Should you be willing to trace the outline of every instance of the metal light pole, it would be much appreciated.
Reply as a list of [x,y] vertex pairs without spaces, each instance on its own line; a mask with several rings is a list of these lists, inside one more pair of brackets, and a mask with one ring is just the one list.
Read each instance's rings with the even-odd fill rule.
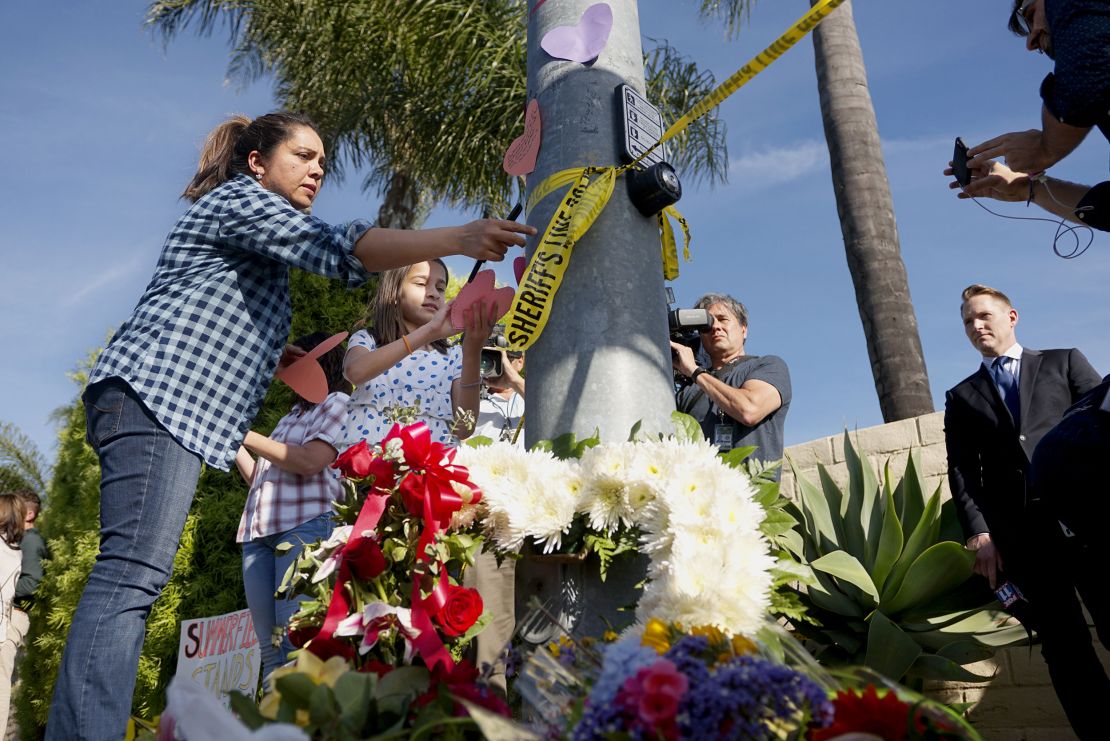
[[[625,181],[621,178],[606,209],[577,245],[545,330],[527,355],[528,390],[525,438],[529,445],[570,431],[586,437],[599,428],[603,441],[625,440],[633,424],[642,419],[644,431],[668,431],[674,405],[659,238],[655,220],[641,215],[628,200]],[[540,48],[540,39],[554,27],[575,25],[592,0],[530,0],[527,64],[529,98],[538,98],[542,120],[542,141],[536,169],[528,178],[529,191],[553,172],[577,166],[618,164],[618,129],[615,88],[623,82],[644,93],[643,60],[636,0],[608,0],[615,20],[606,47],[591,65],[555,59]],[[543,231],[559,202],[561,191],[542,200],[528,216],[528,223]]]
[[[639,213],[628,199],[625,178],[619,179],[609,204],[575,249],[544,332],[527,354],[527,406],[525,432],[528,445],[569,432],[586,437],[598,429],[604,441],[624,441],[637,420],[648,433],[669,431],[674,402],[660,246],[656,221]],[[530,0],[527,65],[529,98],[538,98],[542,121],[542,142],[536,169],[528,178],[529,191],[552,173],[576,166],[619,164],[616,86],[625,83],[642,94],[645,89],[637,4],[634,0],[608,0],[615,20],[606,47],[591,65],[554,59],[540,48],[540,39],[554,27],[576,25],[591,0]],[[568,559],[526,559],[517,566],[517,616],[527,616],[530,598],[538,597],[563,626],[597,636],[608,627],[631,624],[632,612],[618,612],[638,598],[634,585],[643,578],[647,559],[633,560],[610,570],[606,583],[599,580],[596,565]],[[528,215],[528,222],[542,232],[559,204],[561,191],[544,199]],[[551,626],[524,624],[521,635],[532,643],[542,643],[553,636]]]

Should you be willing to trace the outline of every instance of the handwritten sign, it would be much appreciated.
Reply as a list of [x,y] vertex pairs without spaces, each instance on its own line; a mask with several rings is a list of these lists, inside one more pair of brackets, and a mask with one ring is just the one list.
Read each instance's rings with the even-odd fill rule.
[[253,697],[257,687],[261,665],[259,644],[249,609],[217,616],[182,621],[176,675],[181,681],[190,681],[204,688],[228,704],[227,695],[228,691],[237,691]]
[[541,141],[541,118],[539,105],[537,99],[531,99],[526,108],[524,133],[513,141],[507,149],[503,159],[503,169],[509,174],[515,176],[523,176],[531,173],[535,168]]

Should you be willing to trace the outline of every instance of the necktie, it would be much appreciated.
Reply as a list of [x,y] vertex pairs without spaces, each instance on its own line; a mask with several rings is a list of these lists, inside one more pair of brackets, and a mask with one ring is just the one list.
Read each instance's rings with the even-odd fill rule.
[[997,385],[1002,398],[1012,417],[1015,427],[1020,428],[1020,395],[1017,380],[1014,374],[1010,369],[1007,362],[1010,358],[1004,357],[997,357],[992,364],[992,375]]

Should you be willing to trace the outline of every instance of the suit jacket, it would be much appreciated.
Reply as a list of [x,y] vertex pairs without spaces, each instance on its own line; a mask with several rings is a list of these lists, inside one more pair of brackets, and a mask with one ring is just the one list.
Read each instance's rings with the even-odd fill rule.
[[1057,349],[1040,351],[1023,349],[1019,375],[1020,427],[1016,426],[990,374],[983,366],[946,393],[945,428],[950,484],[958,515],[966,538],[988,531],[1002,553],[1013,546],[1018,535],[1020,518],[1027,502],[1026,478],[1034,449],[1044,434],[1060,421],[1065,410],[1081,396],[1101,382],[1101,378],[1078,349]]

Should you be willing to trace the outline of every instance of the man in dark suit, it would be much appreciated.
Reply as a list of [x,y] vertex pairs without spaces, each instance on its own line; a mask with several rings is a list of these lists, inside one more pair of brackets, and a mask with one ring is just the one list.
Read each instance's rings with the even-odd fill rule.
[[[1072,571],[1057,556],[1067,536],[1059,521],[1045,514],[1027,480],[1034,450],[1043,436],[1061,420],[1065,411],[1102,380],[1078,349],[1028,350],[1016,342],[1017,311],[1003,292],[978,284],[964,289],[961,310],[967,337],[984,358],[976,372],[946,392],[945,429],[951,490],[969,549],[976,551],[975,571],[986,578],[994,590],[1008,581],[1017,586],[1029,601],[1029,614],[1021,617],[1038,631],[1056,691],[1076,732],[1083,739],[1105,729],[1100,703],[1091,701],[1090,687],[1106,682],[1070,579]],[[1090,656],[1091,677],[1075,677],[1074,653],[1078,651]],[[1062,591],[1072,595],[1071,603],[1062,599]]]

